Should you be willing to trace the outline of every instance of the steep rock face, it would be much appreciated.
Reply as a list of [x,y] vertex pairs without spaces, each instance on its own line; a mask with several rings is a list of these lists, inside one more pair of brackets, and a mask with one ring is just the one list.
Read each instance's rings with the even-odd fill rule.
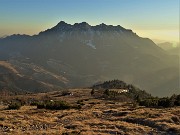
[[[179,73],[178,57],[172,56],[160,48],[149,39],[142,38],[131,31],[120,26],[115,26],[103,24],[92,26],[85,22],[79,23],[75,23],[73,26],[62,21],[54,27],[39,33],[40,34],[32,36],[24,35],[13,35],[0,40],[0,60],[8,60],[11,64],[16,66],[19,71],[26,75],[31,76],[36,80],[53,85],[64,87],[80,87],[89,86],[96,82],[113,79],[120,79],[139,86],[153,94],[162,96],[161,91],[165,95],[176,92],[178,91],[179,87],[178,81],[179,77],[178,71]],[[44,75],[37,75],[36,71],[24,67],[24,72],[20,69],[25,65],[28,67],[36,66],[41,68]],[[176,80],[166,93],[163,92],[165,83],[172,80]],[[162,75],[161,70],[166,72],[166,79],[160,79]],[[53,76],[58,76],[59,80],[55,77],[54,79],[47,77],[47,73]],[[151,77],[153,81],[146,79]],[[45,80],[41,78],[50,78]],[[172,70],[166,70],[164,69],[174,69]]]

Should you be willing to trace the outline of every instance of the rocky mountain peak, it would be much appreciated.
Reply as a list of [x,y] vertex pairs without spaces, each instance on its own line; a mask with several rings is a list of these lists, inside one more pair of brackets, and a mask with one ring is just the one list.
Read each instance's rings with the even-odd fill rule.
[[55,26],[62,27],[60,26],[65,26],[70,24],[65,23],[67,22],[61,21]]
[[63,21],[60,21],[56,26],[52,28],[42,32],[40,32],[40,35],[44,34],[48,34],[49,32],[49,34],[53,32],[54,33],[58,33],[63,31],[64,32],[79,31],[95,31],[110,32],[116,32],[120,33],[124,32],[126,33],[135,34],[130,30],[126,29],[119,25],[116,26],[112,25],[108,25],[104,23],[98,24],[100,25],[92,26],[86,22],[76,23],[72,25],[67,23]]
[[87,30],[91,29],[91,24],[90,26],[87,22],[84,22],[80,23],[76,23],[72,26],[76,29],[83,30]]

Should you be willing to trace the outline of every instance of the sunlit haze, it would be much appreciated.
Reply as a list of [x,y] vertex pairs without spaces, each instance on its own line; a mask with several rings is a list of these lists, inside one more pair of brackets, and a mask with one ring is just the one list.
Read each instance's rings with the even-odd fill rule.
[[145,37],[167,41],[179,41],[179,0],[153,0],[149,1],[145,0],[93,0],[90,1],[86,0],[75,0],[77,1],[69,0],[18,0],[0,0],[0,36],[15,34],[31,34],[29,35],[37,34],[41,31],[52,27],[62,20],[68,23],[73,24],[77,22],[85,21],[92,25],[96,25],[102,23],[110,24],[115,25],[120,25],[128,29],[131,29],[140,36]]

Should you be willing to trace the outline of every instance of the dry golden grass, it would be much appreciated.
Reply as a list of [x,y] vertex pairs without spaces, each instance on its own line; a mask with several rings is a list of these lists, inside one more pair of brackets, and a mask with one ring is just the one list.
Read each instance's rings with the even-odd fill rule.
[[83,90],[77,89],[72,90],[74,96],[60,96],[59,92],[44,93],[27,95],[25,96],[23,95],[15,97],[10,97],[7,99],[16,98],[24,98],[26,99],[31,98],[42,99],[47,97],[54,100],[65,100],[71,103],[74,103],[80,100],[84,99],[83,102],[85,104],[82,109],[58,110],[53,110],[37,109],[36,106],[24,106],[19,110],[6,110],[5,107],[7,106],[0,105],[0,135],[9,135],[13,134],[20,135],[52,135],[71,134],[94,135],[123,134],[130,135],[161,134],[180,134],[180,107],[167,108],[163,108],[159,109],[151,108],[138,107],[134,108],[131,104],[119,102],[102,100],[102,99],[93,98],[90,94],[90,89]]

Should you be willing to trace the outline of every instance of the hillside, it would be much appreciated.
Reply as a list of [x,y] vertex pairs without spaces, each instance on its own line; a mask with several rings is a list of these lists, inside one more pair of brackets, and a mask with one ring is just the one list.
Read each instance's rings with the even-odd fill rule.
[[[27,134],[31,135],[35,134],[44,135],[57,135],[55,134],[69,135],[73,134],[76,135],[80,134],[84,135],[85,134],[92,135],[97,134],[102,135],[106,135],[113,134],[111,135],[122,134],[135,134],[139,135],[150,134],[167,134],[165,135],[180,134],[180,107],[162,108],[149,108],[142,106],[138,106],[128,101],[109,100],[98,97],[95,95],[99,93],[97,89],[94,96],[90,95],[91,89],[68,89],[69,92],[73,93],[73,95],[62,95],[62,91],[51,92],[47,93],[30,94],[13,96],[5,96],[0,99],[1,103],[0,108],[0,134],[4,135],[7,134],[11,135],[12,134]],[[57,100],[61,100],[66,101],[70,104],[78,104],[82,106],[81,108],[77,109],[53,110],[49,109],[38,109],[35,104],[31,103],[38,101],[44,101],[43,100],[53,102]],[[27,103],[18,110],[7,110],[7,102],[13,101],[17,100],[23,102]]]
[[[107,25],[103,23],[99,25],[92,26],[85,22],[79,23],[75,23],[73,26],[62,21],[52,28],[39,33],[40,34],[32,36],[24,35],[15,35],[9,36],[0,40],[0,60],[5,60],[12,64],[18,71],[26,76],[30,76],[35,80],[48,84],[54,87],[88,87],[97,82],[114,79],[124,80],[126,82],[134,84],[139,87],[146,90],[153,95],[166,96],[179,90],[179,70],[178,57],[173,56],[168,53],[157,46],[154,42],[147,38],[142,38],[137,35],[132,30],[126,29],[121,26],[117,26]],[[167,90],[164,84],[172,80],[174,81]],[[165,79],[160,79],[163,71],[167,71]],[[145,81],[151,77],[154,81]],[[173,69],[173,72],[169,71],[167,69]],[[155,74],[152,78],[151,74]]]
[[124,96],[134,100],[136,100],[137,96],[140,99],[152,98],[154,96],[150,96],[152,95],[148,93],[147,92],[136,87],[131,84],[128,84],[122,81],[118,80],[112,80],[110,81],[104,81],[106,82],[96,84],[91,87],[92,89],[97,90],[110,90],[108,91],[114,90],[115,96],[112,92],[113,96],[113,99],[115,99],[115,97],[119,95],[118,92],[115,91],[118,90],[116,91],[120,90],[124,90],[128,92],[122,93],[124,92],[120,93],[120,95],[124,95]]
[[51,91],[49,90],[53,88],[49,86],[49,85],[37,80],[35,80],[31,77],[30,76],[26,76],[21,72],[20,72],[13,66],[8,62],[6,61],[0,61],[0,90],[1,96],[3,93],[10,94],[22,93],[35,92]]

